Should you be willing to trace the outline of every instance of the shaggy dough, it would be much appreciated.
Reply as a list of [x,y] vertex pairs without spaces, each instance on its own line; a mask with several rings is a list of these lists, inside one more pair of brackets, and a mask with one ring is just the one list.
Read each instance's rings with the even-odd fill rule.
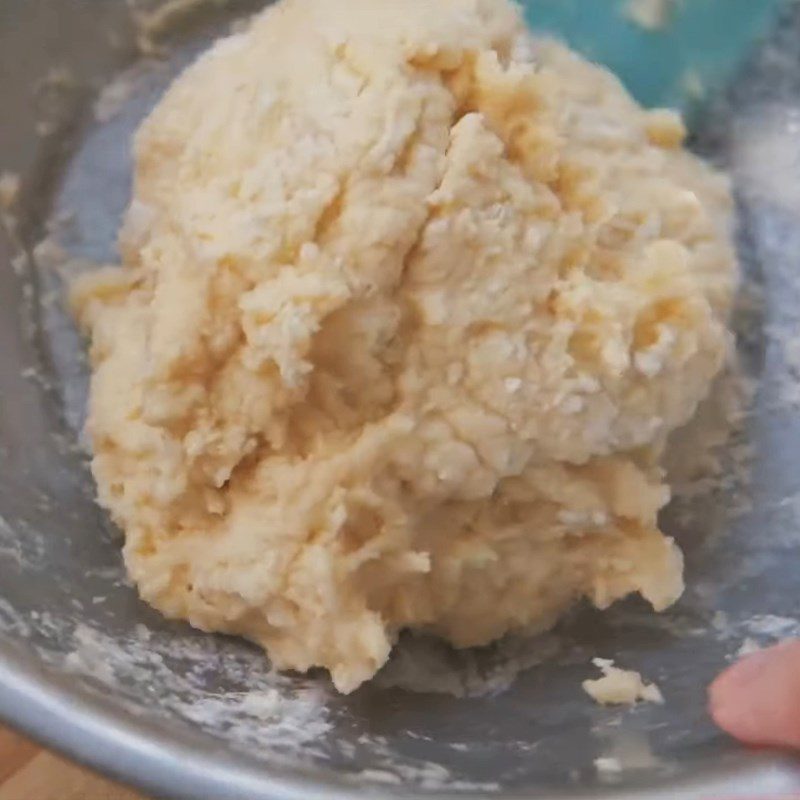
[[286,0],[258,15],[247,31],[219,42],[178,79],[136,135],[135,194],[120,237],[124,268],[104,270],[74,286],[74,307],[90,336],[93,371],[89,422],[100,501],[126,531],[125,560],[142,596],[162,612],[204,629],[240,634],[262,645],[278,668],[327,667],[340,691],[350,692],[380,668],[403,627],[435,632],[461,647],[485,644],[510,630],[543,630],[583,595],[600,607],[635,591],[662,610],[682,593],[681,553],[657,528],[657,513],[670,497],[658,462],[668,433],[689,420],[724,361],[729,344],[726,320],[736,277],[729,232],[731,203],[726,181],[681,148],[685,131],[675,114],[641,110],[610,74],[553,43],[533,42],[513,5],[501,0]]

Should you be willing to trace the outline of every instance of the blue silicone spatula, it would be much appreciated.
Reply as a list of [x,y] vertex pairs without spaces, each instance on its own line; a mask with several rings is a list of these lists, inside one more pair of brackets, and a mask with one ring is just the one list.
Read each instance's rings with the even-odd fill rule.
[[532,29],[548,32],[565,41],[584,55],[611,68],[640,102],[648,106],[672,106],[690,114],[703,99],[710,97],[733,79],[759,40],[776,21],[780,7],[786,4],[786,0],[524,0],[525,12]]

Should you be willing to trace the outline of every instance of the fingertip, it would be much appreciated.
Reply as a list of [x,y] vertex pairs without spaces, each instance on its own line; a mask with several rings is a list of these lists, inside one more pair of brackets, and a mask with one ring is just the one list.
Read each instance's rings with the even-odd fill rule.
[[744,743],[751,744],[757,743],[758,736],[757,732],[758,728],[757,721],[755,726],[756,732],[754,732],[748,704],[730,696],[723,687],[709,693],[708,711],[713,721],[722,731]]
[[720,728],[746,744],[800,747],[800,641],[791,641],[750,655],[726,670],[710,685],[708,692],[708,709],[711,717]]

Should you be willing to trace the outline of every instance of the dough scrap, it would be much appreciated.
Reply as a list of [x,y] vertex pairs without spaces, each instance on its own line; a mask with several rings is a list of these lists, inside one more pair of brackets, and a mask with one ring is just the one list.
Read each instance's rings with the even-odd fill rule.
[[635,591],[660,611],[682,593],[682,554],[658,529],[657,513],[670,497],[659,462],[668,434],[689,420],[725,361],[731,339],[726,324],[736,280],[728,181],[682,148],[684,129],[676,114],[641,110],[612,75],[554,43],[532,40],[515,6],[501,0],[283,0],[257,16],[246,31],[219,41],[176,81],[136,135],[134,195],[119,239],[124,268],[103,270],[74,284],[71,302],[91,341],[92,382],[88,426],[100,502],[125,531],[125,563],[143,598],[166,615],[204,629],[242,635],[262,645],[277,668],[326,667],[340,691],[350,692],[380,669],[402,628],[432,631],[460,647],[485,644],[507,632],[544,630],[582,596],[602,608]]
[[639,701],[663,704],[664,698],[658,686],[654,683],[645,683],[639,672],[621,669],[615,666],[613,660],[596,658],[591,662],[602,671],[602,678],[585,680],[582,684],[583,689],[598,703],[604,705],[632,705]]

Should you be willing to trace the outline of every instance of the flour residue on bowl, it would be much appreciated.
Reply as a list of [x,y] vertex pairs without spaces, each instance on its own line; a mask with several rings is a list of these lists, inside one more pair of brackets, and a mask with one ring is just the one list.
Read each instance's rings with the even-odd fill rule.
[[[140,713],[139,702],[133,703],[129,691],[144,686],[151,692],[159,713],[178,716],[209,732],[225,733],[227,742],[244,749],[258,748],[268,757],[278,755],[291,761],[311,759],[314,754],[313,744],[332,730],[326,705],[326,688],[309,681],[300,684],[270,670],[262,656],[252,652],[252,657],[229,662],[225,666],[250,687],[245,691],[214,691],[208,678],[220,665],[196,639],[155,635],[139,623],[128,637],[114,636],[79,622],[71,632],[71,648],[65,653],[43,653],[49,662],[89,680],[91,684],[113,691],[133,713]],[[40,621],[47,627],[64,624],[51,617]],[[181,662],[181,670],[175,669],[175,661]]]

